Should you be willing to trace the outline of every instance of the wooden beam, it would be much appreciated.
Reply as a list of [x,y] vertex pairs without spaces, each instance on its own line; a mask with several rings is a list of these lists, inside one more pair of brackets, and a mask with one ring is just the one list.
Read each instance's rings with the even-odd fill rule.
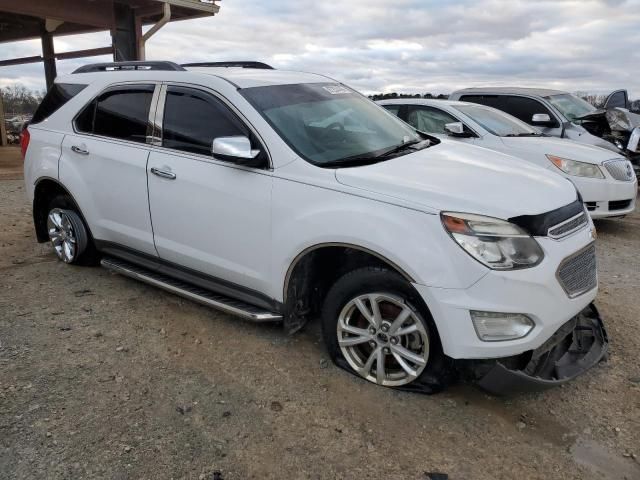
[[207,13],[213,15],[219,12],[220,7],[213,2],[218,0],[207,0],[203,1],[199,0],[158,0],[161,1],[165,1],[170,4],[178,7],[182,7],[200,11],[200,12]]
[[13,59],[5,60],[0,61],[0,67],[25,64],[41,62],[44,58],[40,55],[36,55],[38,56],[22,57]]
[[56,53],[55,56],[56,59],[61,60],[81,58],[94,56],[105,55],[113,55],[113,46],[108,47],[102,47],[90,49],[80,50],[60,53]]
[[[54,55],[57,60],[63,60],[105,55],[113,55],[113,49],[112,45],[107,47],[103,47],[59,53],[55,53]],[[0,67],[1,67],[33,63],[37,63],[43,61],[43,57],[39,55],[36,56],[24,57],[0,61]]]
[[113,2],[109,1],[92,2],[90,7],[85,0],[31,0],[27,1],[5,0],[0,0],[0,11],[9,12],[17,14],[26,15],[43,19],[49,18],[83,25],[88,25],[107,29],[111,29],[113,25]]

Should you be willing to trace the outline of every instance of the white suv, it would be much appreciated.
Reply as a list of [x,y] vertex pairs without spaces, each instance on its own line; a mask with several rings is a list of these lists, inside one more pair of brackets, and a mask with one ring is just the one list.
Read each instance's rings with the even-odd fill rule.
[[289,332],[301,328],[307,320],[321,315],[327,349],[337,365],[376,384],[430,392],[439,390],[460,370],[492,392],[545,387],[569,380],[598,362],[608,348],[605,330],[592,302],[597,291],[593,225],[572,184],[554,173],[493,151],[424,135],[348,87],[322,75],[274,70],[260,64],[183,67],[167,62],[90,65],[57,80],[24,133],[25,177],[38,239],[51,242],[61,261],[86,265],[99,261],[107,268],[254,321],[282,321]]

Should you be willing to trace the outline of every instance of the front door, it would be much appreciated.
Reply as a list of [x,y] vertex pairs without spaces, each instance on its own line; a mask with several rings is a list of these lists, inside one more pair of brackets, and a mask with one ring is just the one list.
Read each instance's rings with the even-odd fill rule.
[[[406,116],[405,121],[417,130],[441,136],[449,135],[445,129],[445,125],[449,123],[463,123],[464,128],[470,135],[474,133],[470,130],[468,126],[452,115],[438,108],[424,105],[408,105],[406,111]],[[467,137],[454,137],[457,141],[462,141],[466,143],[474,143],[478,137],[474,135]]]
[[269,292],[269,273],[271,242],[271,199],[272,177],[268,170],[245,167],[229,162],[213,159],[211,152],[213,138],[248,134],[248,129],[224,103],[211,93],[199,89],[180,86],[168,86],[162,113],[162,146],[151,150],[148,168],[149,196],[155,243],[160,258],[187,268],[263,293]]

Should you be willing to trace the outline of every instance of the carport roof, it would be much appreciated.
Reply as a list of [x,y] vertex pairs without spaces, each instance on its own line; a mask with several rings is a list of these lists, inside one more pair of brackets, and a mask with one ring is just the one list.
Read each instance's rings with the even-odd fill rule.
[[[32,0],[28,1],[8,0],[0,0],[0,43],[40,38],[44,29],[55,36],[109,30],[115,29],[114,8],[114,0]],[[118,0],[118,3],[126,5],[134,9],[142,24],[156,23],[162,16],[164,3],[171,4],[171,21],[187,19],[217,14],[220,7],[211,0]]]

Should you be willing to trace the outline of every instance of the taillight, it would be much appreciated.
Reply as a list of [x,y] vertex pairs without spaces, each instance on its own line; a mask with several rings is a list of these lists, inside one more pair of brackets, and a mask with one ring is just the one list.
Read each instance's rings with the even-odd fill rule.
[[25,158],[30,139],[30,134],[27,127],[26,127],[21,131],[20,136],[20,141],[21,153],[24,161]]

